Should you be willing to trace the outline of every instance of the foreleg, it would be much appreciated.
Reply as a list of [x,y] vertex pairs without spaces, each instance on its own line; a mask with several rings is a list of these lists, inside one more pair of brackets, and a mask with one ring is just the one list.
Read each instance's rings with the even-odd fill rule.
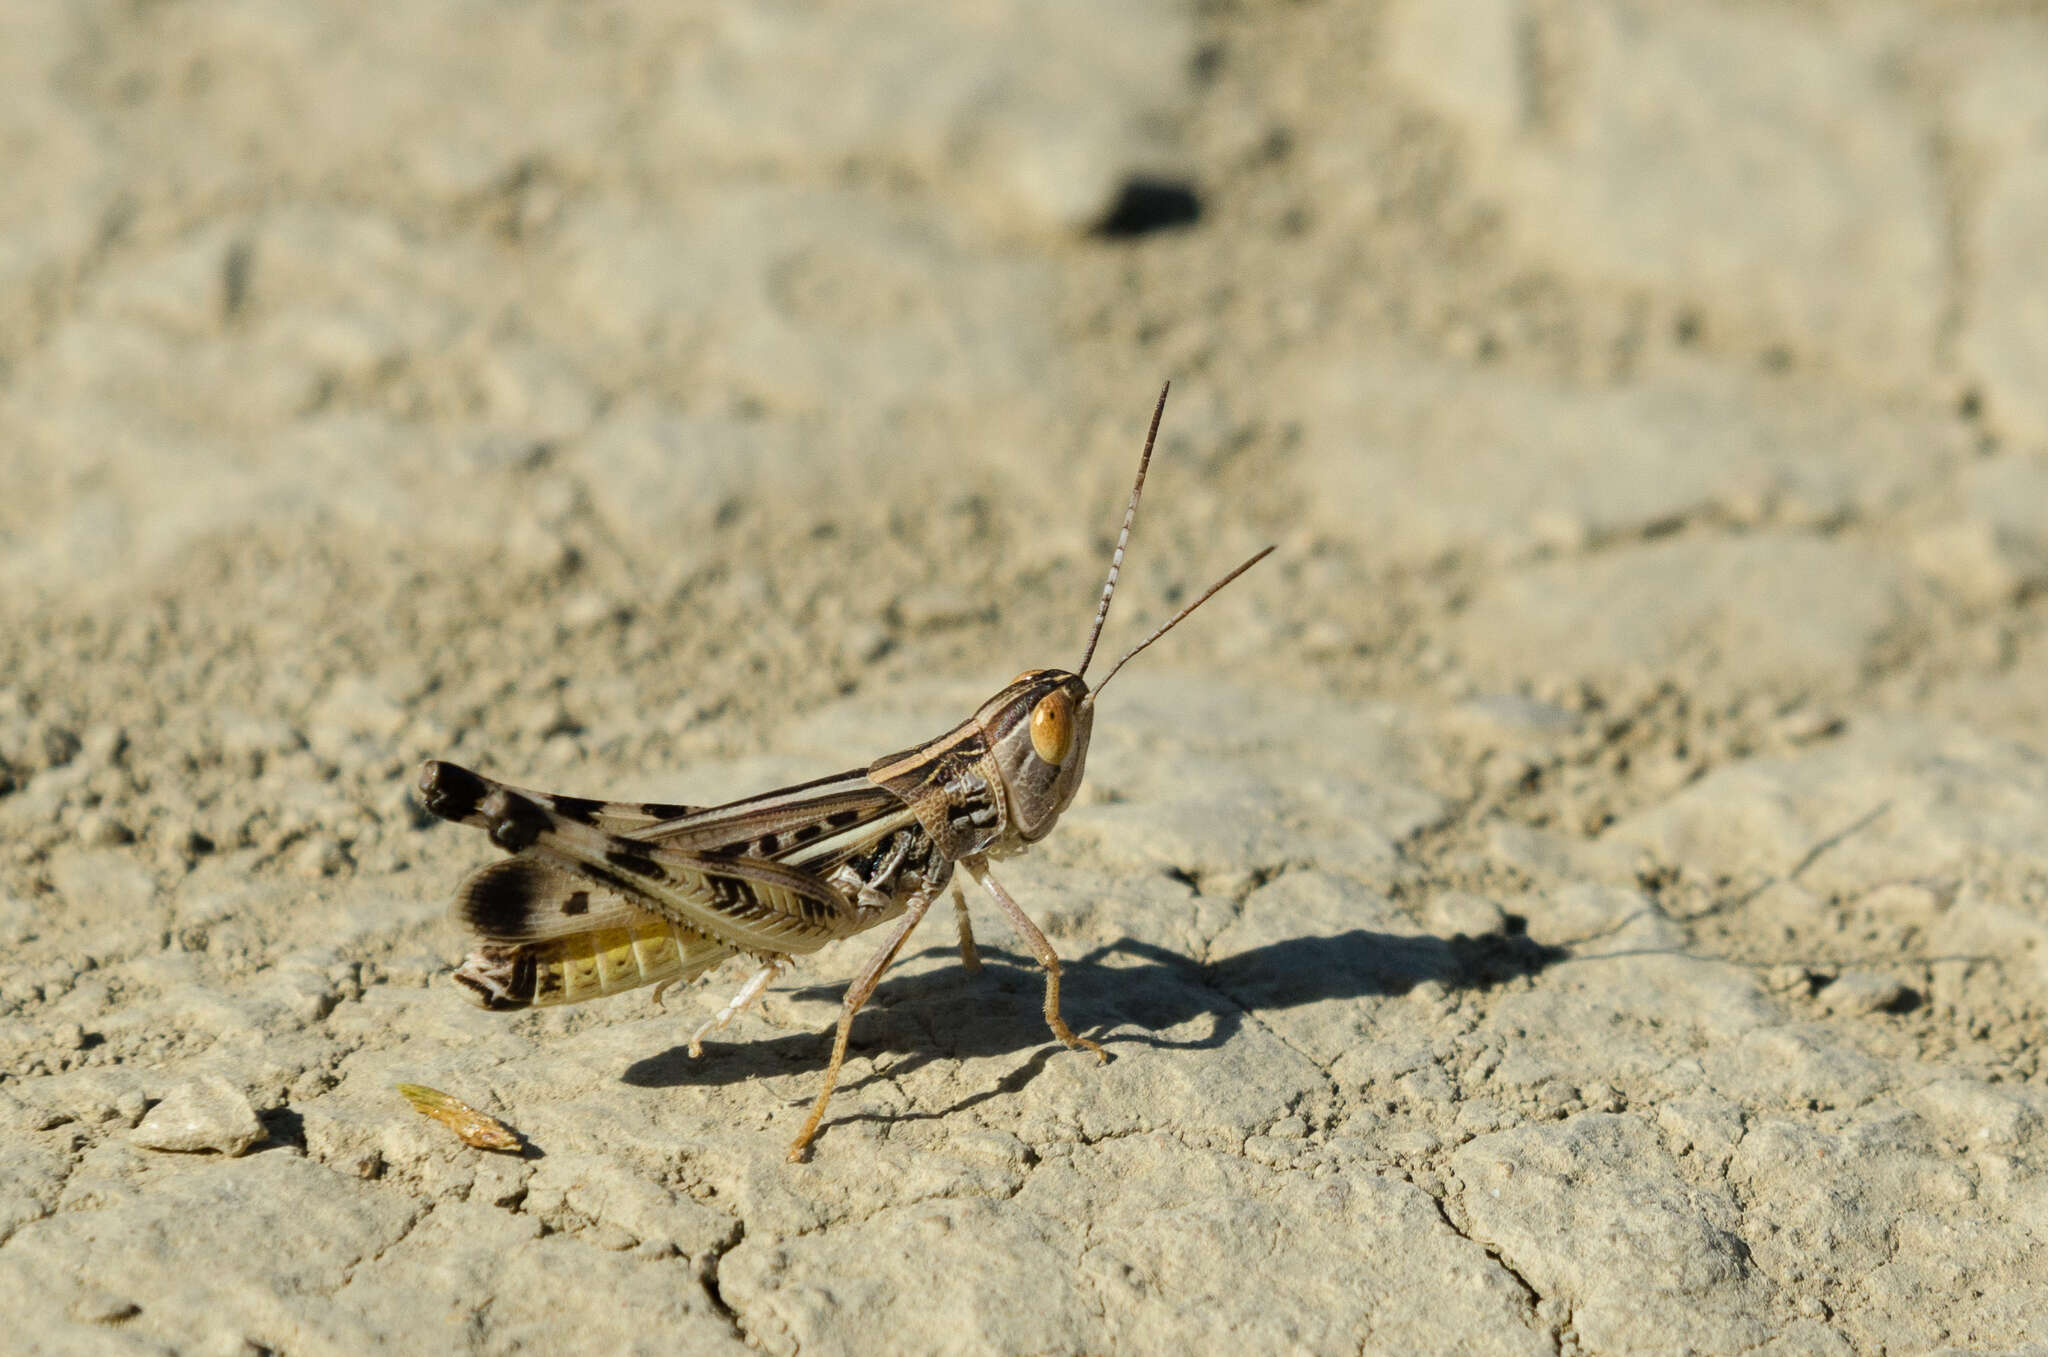
[[1108,1057],[1099,1043],[1074,1035],[1061,1014],[1060,995],[1061,962],[1051,945],[1038,928],[988,871],[987,859],[982,856],[962,858],[959,865],[991,894],[1046,972],[1044,1016],[1055,1036],[1069,1048],[1093,1050],[1101,1062]]

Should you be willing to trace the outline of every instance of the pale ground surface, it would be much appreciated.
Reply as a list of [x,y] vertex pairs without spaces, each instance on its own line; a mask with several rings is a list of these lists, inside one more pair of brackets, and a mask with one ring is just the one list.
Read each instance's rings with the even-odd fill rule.
[[[2048,395],[2048,9],[2038,4],[1304,3],[380,5],[374,24],[289,0],[0,7],[0,1349],[57,1352],[648,1351],[1870,1353],[2028,1349],[2048,1287]],[[985,910],[989,969],[967,976],[934,925],[870,1006],[814,1163],[785,1165],[859,941],[828,950],[693,1063],[681,1040],[738,983],[509,1019],[468,1008],[444,979],[463,947],[444,902],[489,846],[412,808],[412,768],[439,754],[565,792],[725,797],[855,764],[941,730],[1027,663],[1073,664],[1146,413],[1164,375],[1178,382],[1111,646],[1269,539],[1282,550],[1110,690],[1083,799],[1045,850],[1002,870],[1070,962],[1067,1014],[1115,1052],[1105,1068],[1047,1042],[1029,962]],[[526,1159],[468,1150],[394,1093],[401,1080],[444,1087],[525,1131]],[[1137,235],[1092,232],[1133,180],[1140,192]]]

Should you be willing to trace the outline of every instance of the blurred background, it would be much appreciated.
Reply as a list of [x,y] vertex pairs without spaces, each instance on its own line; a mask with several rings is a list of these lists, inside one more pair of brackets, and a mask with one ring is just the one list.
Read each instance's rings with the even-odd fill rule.
[[1154,661],[1349,694],[1537,689],[1553,697],[1671,677],[1780,704],[1812,693],[1959,712],[2041,741],[2048,705],[2039,587],[2048,568],[2048,305],[2037,267],[2048,235],[2048,24],[2027,6],[1581,3],[1019,4],[421,5],[367,15],[266,3],[7,6],[0,254],[0,532],[8,679],[0,758],[33,771],[40,723],[73,729],[90,709],[278,719],[323,697],[432,715],[434,737],[569,738],[556,755],[659,766],[830,696],[924,671],[997,676],[1074,650],[1154,391],[1173,377],[1161,468],[1131,567],[1131,614],[1152,616],[1267,539],[1283,554]]
[[[425,834],[408,789],[418,759],[448,756],[568,792],[709,797],[858,763],[949,725],[1018,669],[1076,663],[1156,392],[1175,383],[1107,648],[1112,653],[1261,544],[1281,549],[1133,668],[1132,720],[1150,681],[1220,685],[1146,726],[1196,739],[1247,722],[1233,765],[1384,771],[1336,709],[1398,710],[1420,731],[1397,774],[1427,789],[1450,830],[1412,858],[1402,909],[1504,869],[1500,822],[1585,841],[1751,757],[1797,757],[1881,721],[1967,734],[1888,783],[1859,771],[1758,795],[1795,827],[1744,815],[1655,841],[1665,866],[1616,874],[1693,909],[1742,908],[1825,838],[1904,798],[1955,816],[1885,861],[1886,879],[1947,882],[1873,917],[1864,951],[1924,950],[1964,862],[1996,859],[2023,905],[1994,950],[2040,933],[2039,800],[2048,719],[2048,5],[2028,0],[1853,4],[1808,0],[1088,0],[310,5],[284,0],[0,0],[0,941],[0,1052],[15,1075],[158,1063],[313,1023],[380,980],[425,987],[453,948],[442,902],[483,844]],[[1812,960],[1842,939],[1831,895],[1689,934],[1688,947]],[[1927,1050],[2042,1010],[1983,977],[1936,994]],[[267,1080],[310,1102],[339,1057],[326,1047]],[[1221,848],[1210,883],[1263,879]],[[1084,839],[1114,860],[1137,816]],[[191,996],[249,983],[248,1012]]]

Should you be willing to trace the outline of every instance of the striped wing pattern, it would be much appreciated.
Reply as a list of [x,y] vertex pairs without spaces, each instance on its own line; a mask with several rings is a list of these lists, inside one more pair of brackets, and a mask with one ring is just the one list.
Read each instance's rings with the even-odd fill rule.
[[483,941],[455,978],[488,1008],[574,1002],[651,983],[692,979],[738,951],[765,956],[803,954],[856,930],[852,905],[823,882],[821,873],[914,817],[899,799],[855,772],[709,809],[565,797],[515,788],[439,760],[424,767],[419,787],[424,808],[443,818],[483,828],[514,858],[473,873],[459,892],[455,912]]
[[[609,801],[541,792],[500,783],[472,774],[489,784],[537,803],[564,820],[592,826],[609,833],[630,836],[665,824],[682,822],[705,813],[705,808],[674,803]],[[469,772],[456,765],[443,765],[458,772]]]
[[862,842],[872,842],[874,822],[905,810],[901,800],[869,780],[864,769],[850,771],[679,816],[632,831],[629,837],[680,850],[815,864],[819,845],[851,836]]
[[[709,808],[656,802],[618,802],[540,792],[501,783],[453,764],[434,761],[422,773],[422,798],[442,795],[454,811],[463,809],[454,784],[473,778],[487,793],[495,788],[540,806],[559,820],[674,850],[726,857],[745,856],[793,863],[825,872],[880,833],[914,822],[900,799],[880,787],[857,769]],[[481,822],[428,805],[431,812],[462,823]],[[428,790],[429,780],[448,789],[439,793]],[[884,818],[894,823],[877,827]]]

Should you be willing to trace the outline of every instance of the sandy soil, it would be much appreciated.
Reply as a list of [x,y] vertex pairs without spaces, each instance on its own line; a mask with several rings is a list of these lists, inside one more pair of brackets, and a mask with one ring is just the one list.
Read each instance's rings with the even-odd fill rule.
[[[0,1348],[29,1352],[661,1351],[1815,1353],[2034,1350],[2048,1290],[2048,291],[2048,9],[2039,4],[1408,0],[1402,3],[460,4],[195,3],[0,5],[0,1002]],[[854,765],[945,729],[1021,667],[1075,662],[1154,392],[1177,383],[1109,643],[1126,642],[1262,543],[1280,551],[1132,669],[1104,699],[1084,796],[1044,848],[1002,872],[1069,961],[1066,1013],[1115,1056],[1103,1067],[1046,1039],[1030,957],[983,911],[988,968],[972,976],[929,925],[867,1011],[813,1163],[785,1165],[863,938],[823,952],[692,1062],[683,1039],[740,981],[507,1018],[470,1008],[446,980],[464,945],[446,901],[490,845],[418,811],[412,769],[434,755],[563,792],[717,800]],[[469,1149],[398,1098],[405,1081],[440,1087],[520,1128],[523,1158]]]

